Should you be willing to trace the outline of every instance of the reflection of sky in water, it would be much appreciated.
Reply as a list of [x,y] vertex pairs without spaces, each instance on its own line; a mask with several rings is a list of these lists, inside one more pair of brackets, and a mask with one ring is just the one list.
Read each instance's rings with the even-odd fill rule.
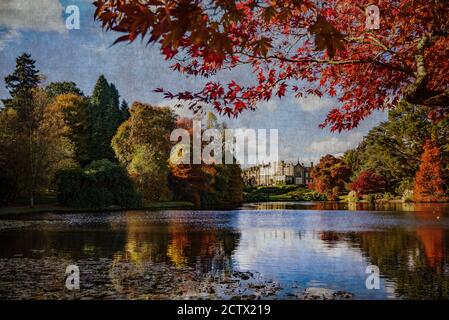
[[365,270],[368,263],[359,249],[352,246],[348,243],[340,241],[332,243],[327,243],[320,238],[322,229],[317,220],[323,219],[322,214],[311,214],[311,216],[284,213],[285,223],[274,222],[271,227],[268,221],[255,218],[254,212],[239,214],[237,225],[241,233],[240,243],[235,252],[234,257],[236,266],[242,270],[256,270],[266,277],[275,279],[282,284],[289,286],[296,282],[301,288],[314,287],[324,287],[356,293],[358,298],[387,298],[388,294],[382,279],[380,290],[367,290],[365,286],[366,275]]

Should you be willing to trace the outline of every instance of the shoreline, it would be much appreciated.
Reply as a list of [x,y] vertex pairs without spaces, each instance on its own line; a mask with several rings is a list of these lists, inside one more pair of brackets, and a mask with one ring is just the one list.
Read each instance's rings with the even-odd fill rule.
[[185,201],[175,201],[171,202],[161,202],[149,203],[144,206],[140,208],[123,208],[119,207],[99,208],[73,208],[61,206],[57,204],[47,204],[37,205],[33,207],[25,206],[10,206],[0,207],[0,217],[6,215],[24,214],[47,213],[90,213],[106,211],[110,212],[114,212],[132,210],[149,210],[172,209],[193,209],[194,207],[193,203]]
[[[47,204],[37,205],[33,207],[25,206],[8,206],[0,207],[0,217],[11,215],[31,214],[50,213],[56,214],[61,213],[86,213],[107,212],[132,211],[153,211],[166,209],[189,210],[196,210],[200,211],[209,210],[234,210],[246,205],[250,205],[260,203],[326,203],[336,203],[352,205],[362,204],[373,205],[398,204],[418,204],[413,202],[404,202],[394,199],[392,200],[378,200],[373,203],[363,200],[355,202],[339,201],[309,201],[287,200],[277,200],[255,201],[244,202],[238,206],[213,206],[202,208],[195,208],[193,203],[186,201],[174,201],[149,203],[142,207],[138,208],[123,208],[119,207],[97,208],[74,208],[61,206],[57,204]],[[434,202],[440,204],[449,204],[449,202]],[[419,204],[433,204],[431,203],[420,203]]]

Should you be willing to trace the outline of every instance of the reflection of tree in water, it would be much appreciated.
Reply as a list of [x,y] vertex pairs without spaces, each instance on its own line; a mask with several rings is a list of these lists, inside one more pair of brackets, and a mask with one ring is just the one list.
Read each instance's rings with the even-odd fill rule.
[[396,294],[400,297],[412,299],[424,299],[449,298],[449,259],[446,253],[449,242],[447,231],[438,225],[437,219],[442,213],[437,210],[424,212],[415,207],[418,226],[415,230],[406,230],[402,228],[396,228],[386,232],[376,231],[364,232],[352,235],[352,240],[360,245],[361,250],[369,259],[371,263],[378,266],[382,275],[396,284]]
[[417,234],[423,245],[425,255],[427,258],[429,265],[434,268],[439,268],[444,258],[445,250],[444,231],[440,229],[426,228],[420,228],[417,230]]
[[320,239],[326,243],[327,244],[335,244],[342,239],[342,238],[341,234],[333,231],[322,231],[324,232],[320,232]]
[[428,257],[424,248],[421,240],[416,234],[403,232],[405,230],[394,230],[393,232],[386,234],[382,232],[366,232],[359,235],[355,236],[354,240],[360,243],[361,249],[369,258],[372,264],[376,265],[380,268],[381,274],[396,284],[396,292],[398,296],[411,299],[449,298],[449,273],[445,268],[448,264],[447,257],[437,263],[433,262],[433,257]]
[[115,226],[111,225],[112,229],[121,229],[126,226],[126,240],[122,249],[115,252],[109,271],[109,277],[115,290],[120,293],[134,292],[138,286],[144,283],[158,283],[163,287],[170,287],[170,283],[164,284],[170,277],[176,277],[176,272],[193,271],[206,274],[219,272],[231,268],[231,255],[235,248],[239,237],[233,233],[222,231],[213,226],[199,227],[184,217],[182,212],[179,217],[174,211],[168,219],[157,220],[148,219],[148,213],[142,212],[127,212],[126,225]]
[[[437,225],[430,225],[428,226],[422,226],[417,229],[417,236],[421,241],[423,246],[424,252],[430,267],[437,269],[445,265],[441,263],[444,261],[446,250],[445,236],[445,232],[442,228]],[[440,210],[435,210],[431,212],[425,212],[419,211],[415,212],[416,217],[420,220],[427,221],[435,221],[439,220],[442,213]]]
[[[114,261],[125,261],[130,262],[142,268],[144,262],[165,262],[165,254],[169,242],[168,231],[168,227],[162,224],[156,225],[149,225],[145,223],[144,218],[145,212],[133,212],[131,211],[126,213],[126,240],[122,248],[118,251],[114,253]],[[121,229],[122,225],[116,228]],[[111,227],[114,231],[114,226]]]
[[329,249],[332,249],[336,248],[341,241],[345,241],[345,235],[337,232],[331,231],[321,231],[323,232],[319,232],[319,237],[325,244]]
[[416,228],[407,226],[389,229],[385,232],[381,231],[352,232],[348,233],[328,231],[320,233],[320,239],[331,248],[342,242],[349,242],[361,249],[363,254],[369,259],[370,263],[378,266],[383,277],[395,284],[395,291],[398,297],[413,299],[428,299],[449,298],[449,258],[446,250],[449,246],[449,234],[445,226],[447,219],[448,206],[444,204],[412,204],[405,207],[401,207],[401,211],[408,211],[408,213],[399,213],[414,217],[416,224]]
[[156,263],[164,262],[172,264],[177,268],[190,267],[198,268],[202,272],[208,272],[227,267],[230,268],[231,255],[235,248],[239,238],[238,234],[233,233],[228,230],[218,229],[213,226],[199,227],[188,222],[179,222],[175,214],[170,215],[170,219],[163,223],[143,223],[141,219],[145,213],[139,212],[128,212],[127,215],[126,229],[127,239],[122,250],[115,252],[114,257],[116,263],[125,261],[130,262],[142,268],[144,264],[149,262]]
[[283,210],[287,209],[308,210],[343,210],[347,209],[348,205],[346,202],[340,202],[325,201],[321,202],[263,202],[251,204],[248,208],[253,208],[259,210]]
[[449,203],[412,203],[392,202],[382,201],[373,203],[363,202],[352,203],[332,201],[312,202],[307,202],[301,201],[297,202],[280,201],[278,202],[262,202],[249,204],[245,207],[249,209],[266,210],[284,210],[288,209],[305,210],[333,210],[366,211],[388,211],[413,212],[420,211],[428,213],[431,212],[438,212],[442,215],[448,215],[449,211]]
[[112,256],[114,252],[122,249],[126,240],[126,233],[121,230],[114,232],[106,232],[100,227],[85,228],[75,229],[70,226],[58,226],[52,229],[52,226],[43,225],[32,228],[7,230],[1,233],[0,238],[0,252],[2,257],[10,257],[16,254],[20,254],[26,257],[41,258],[39,257],[53,256],[64,257],[75,260],[93,257],[98,258],[108,258]]
[[167,255],[173,264],[178,268],[186,267],[187,266],[196,268],[196,270],[204,273],[211,272],[218,272],[224,270],[229,271],[231,268],[231,255],[237,245],[238,235],[227,230],[216,229],[198,230],[192,230],[189,226],[181,224],[170,224],[169,231],[171,240],[168,246]]

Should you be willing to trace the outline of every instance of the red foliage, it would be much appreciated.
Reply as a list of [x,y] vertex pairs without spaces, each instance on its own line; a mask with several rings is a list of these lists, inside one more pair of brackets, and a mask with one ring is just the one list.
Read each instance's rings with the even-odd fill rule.
[[339,195],[345,190],[346,183],[349,179],[351,172],[350,168],[346,165],[342,159],[330,155],[326,155],[320,159],[319,164],[314,167],[311,172],[311,176],[313,180],[312,186],[315,191],[326,195],[329,200],[337,200]]
[[418,202],[436,202],[445,200],[444,182],[443,177],[441,159],[440,150],[438,146],[429,140],[427,140],[424,146],[424,150],[422,155],[420,168],[416,174],[414,192],[414,200]]
[[358,197],[363,197],[361,196],[366,195],[381,192],[385,190],[386,182],[384,178],[375,174],[375,173],[370,170],[366,170],[361,172],[354,181],[350,184],[349,189],[356,192]]
[[247,109],[253,110],[260,101],[283,97],[289,91],[299,97],[306,95],[325,95],[336,96],[339,102],[332,108],[322,125],[330,126],[332,130],[350,130],[375,110],[389,108],[402,99],[423,106],[445,108],[449,107],[449,18],[449,1],[378,0],[374,2],[381,9],[380,30],[367,30],[365,26],[366,15],[364,8],[373,3],[373,0],[289,0],[277,1],[255,0],[167,0],[137,1],[97,0],[95,16],[107,30],[123,33],[116,41],[134,41],[139,35],[150,43],[158,43],[166,59],[176,61],[171,69],[188,75],[209,77],[224,69],[250,68],[253,75],[253,84],[223,83],[211,80],[200,91],[174,93],[157,88],[167,98],[175,98],[186,101],[194,110],[205,104],[212,104],[218,112],[234,116]]

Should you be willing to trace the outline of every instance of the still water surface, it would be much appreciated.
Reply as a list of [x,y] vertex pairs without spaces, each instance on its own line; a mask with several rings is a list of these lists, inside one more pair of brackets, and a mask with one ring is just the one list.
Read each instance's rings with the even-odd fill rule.
[[[354,293],[356,299],[396,299],[400,298],[427,299],[449,298],[449,206],[445,204],[431,204],[391,205],[374,208],[361,205],[348,208],[347,204],[325,203],[264,203],[248,205],[239,210],[223,211],[133,211],[110,213],[62,214],[41,214],[18,217],[3,217],[0,221],[0,258],[3,262],[14,259],[24,259],[67,258],[74,262],[81,259],[99,260],[103,258],[112,259],[107,261],[125,260],[134,264],[151,263],[166,265],[176,269],[191,268],[204,273],[240,270],[256,271],[266,278],[274,280],[286,288],[293,287],[303,288],[322,287]],[[377,265],[381,271],[380,290],[368,290],[364,284],[368,276],[365,272],[368,265]]]

